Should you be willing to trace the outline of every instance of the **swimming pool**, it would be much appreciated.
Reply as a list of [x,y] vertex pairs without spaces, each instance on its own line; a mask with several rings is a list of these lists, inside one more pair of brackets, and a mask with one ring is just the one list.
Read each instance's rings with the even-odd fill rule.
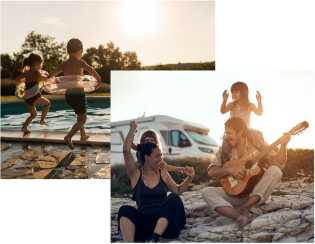
[[[31,130],[46,130],[69,131],[76,121],[77,117],[72,108],[68,105],[64,99],[62,100],[50,100],[51,104],[49,111],[46,118],[46,122],[49,123],[49,126],[40,125],[39,123],[41,115],[42,107],[36,107],[37,111],[37,118],[32,122],[28,128]],[[88,105],[87,112],[87,121],[85,125],[85,129],[87,132],[106,133],[110,133],[110,99],[91,99],[87,98]],[[26,119],[30,114],[24,102],[20,103],[1,104],[1,129],[21,129]]]

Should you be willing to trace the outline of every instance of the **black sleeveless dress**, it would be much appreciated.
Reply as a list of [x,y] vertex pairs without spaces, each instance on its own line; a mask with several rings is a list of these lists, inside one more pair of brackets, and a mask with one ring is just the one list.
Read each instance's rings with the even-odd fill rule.
[[135,226],[135,241],[142,241],[148,239],[153,232],[159,218],[166,218],[169,222],[168,227],[162,235],[163,238],[177,238],[184,225],[186,224],[186,218],[183,204],[178,194],[172,193],[167,196],[167,190],[166,185],[161,175],[161,170],[159,170],[160,174],[160,181],[154,188],[150,188],[145,185],[142,179],[142,175],[140,170],[140,176],[136,185],[133,189],[133,195],[132,199],[136,201],[138,209],[128,205],[124,205],[119,209],[117,221],[120,226],[120,217],[125,217],[131,220]]

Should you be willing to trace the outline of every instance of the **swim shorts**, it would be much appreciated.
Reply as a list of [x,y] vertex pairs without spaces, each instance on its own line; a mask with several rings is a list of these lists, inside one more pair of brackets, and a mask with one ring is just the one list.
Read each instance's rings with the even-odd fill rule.
[[85,93],[83,92],[66,92],[65,96],[66,100],[66,102],[71,106],[69,107],[73,108],[76,114],[83,114],[87,112],[85,101]]
[[40,93],[28,99],[25,99],[25,102],[30,106],[35,106],[33,104],[37,99],[41,97],[41,94]]

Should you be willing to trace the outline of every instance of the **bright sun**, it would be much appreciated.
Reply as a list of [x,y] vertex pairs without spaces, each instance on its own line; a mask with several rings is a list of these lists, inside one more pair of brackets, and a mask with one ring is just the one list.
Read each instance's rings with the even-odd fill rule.
[[121,10],[119,14],[119,18],[125,30],[130,33],[137,34],[143,34],[151,32],[156,25],[159,19],[158,8],[156,2],[146,1],[141,2],[124,2],[122,5]]

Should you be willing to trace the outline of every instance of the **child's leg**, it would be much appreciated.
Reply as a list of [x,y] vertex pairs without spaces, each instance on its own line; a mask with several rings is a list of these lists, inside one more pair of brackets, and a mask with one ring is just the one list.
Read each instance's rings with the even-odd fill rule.
[[[67,143],[70,149],[72,150],[74,149],[71,138],[80,130],[81,133],[81,129],[84,125],[86,122],[87,114],[86,112],[83,114],[78,114],[77,117],[77,123],[75,123],[69,133],[64,138],[64,139]],[[83,129],[84,131],[84,128]],[[85,131],[84,132],[85,134]],[[82,137],[82,134],[81,135]]]
[[261,131],[257,130],[250,129],[249,133],[247,137],[256,148],[261,151],[265,148],[263,133]]
[[40,125],[45,125],[49,126],[49,125],[45,120],[46,117],[50,107],[50,101],[43,97],[41,97],[37,99],[34,103],[35,106],[44,106],[44,109],[43,107],[41,118]]
[[224,137],[223,139],[222,145],[221,156],[221,161],[222,167],[226,162],[230,161],[229,152],[230,154],[231,147],[227,140]]
[[90,136],[91,135],[87,135],[85,131],[84,125],[83,125],[80,130],[81,136],[80,140],[85,140],[89,138]]
[[25,103],[31,115],[27,118],[22,128],[21,129],[22,132],[31,132],[31,130],[28,130],[28,127],[31,122],[37,117],[37,112],[35,106],[31,106],[26,103]]

